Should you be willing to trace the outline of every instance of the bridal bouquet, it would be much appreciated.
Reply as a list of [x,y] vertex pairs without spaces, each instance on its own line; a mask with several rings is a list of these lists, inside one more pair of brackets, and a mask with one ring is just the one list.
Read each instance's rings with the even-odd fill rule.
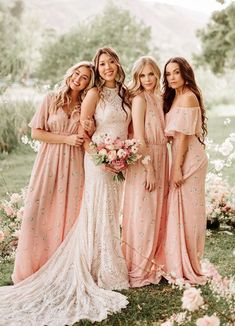
[[115,169],[120,171],[115,174],[113,178],[116,181],[121,181],[126,180],[121,170],[126,168],[127,166],[136,162],[140,159],[141,155],[138,155],[139,143],[138,141],[134,139],[122,140],[118,137],[114,139],[109,134],[104,134],[104,135],[97,137],[95,141],[90,143],[91,153],[92,158],[95,164],[98,165],[104,164]]

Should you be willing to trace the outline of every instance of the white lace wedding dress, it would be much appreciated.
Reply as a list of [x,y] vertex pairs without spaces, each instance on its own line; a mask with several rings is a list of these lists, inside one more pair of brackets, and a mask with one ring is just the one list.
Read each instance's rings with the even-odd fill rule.
[[[92,321],[100,321],[106,318],[108,314],[118,312],[128,304],[126,297],[118,292],[110,291],[128,288],[128,279],[126,266],[121,250],[119,230],[119,214],[121,189],[122,185],[114,182],[111,174],[102,170],[100,166],[95,166],[88,155],[85,155],[85,188],[79,218],[65,240],[48,262],[36,273],[14,286],[0,287],[0,326],[57,326],[72,325],[83,318]],[[130,120],[130,111],[127,117],[121,106],[121,100],[117,94],[117,89],[104,88],[104,96],[96,108],[95,117],[97,129],[93,136],[93,140],[99,135],[106,133],[125,139],[127,135],[127,131]]]

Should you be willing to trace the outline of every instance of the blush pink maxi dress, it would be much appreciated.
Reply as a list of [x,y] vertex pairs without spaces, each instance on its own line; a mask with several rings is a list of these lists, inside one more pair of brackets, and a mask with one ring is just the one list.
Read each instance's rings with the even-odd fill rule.
[[[84,178],[84,173],[83,162],[84,156],[82,148],[63,144],[52,144],[43,142],[38,153],[32,172],[28,188],[23,219],[21,229],[12,278],[14,283],[18,283],[37,271],[40,267],[46,263],[62,242],[73,225],[79,213],[83,190]],[[79,124],[80,114],[78,110],[74,110],[70,119],[61,107],[55,114],[49,114],[49,108],[54,95],[51,94],[46,96],[41,107],[35,114],[29,125],[31,128],[44,130],[52,133],[68,135],[79,133]]]
[[165,272],[172,273],[174,277],[181,279],[193,284],[202,284],[206,281],[202,273],[200,263],[200,258],[202,257],[204,250],[206,223],[205,202],[205,180],[208,162],[207,156],[204,148],[197,138],[201,133],[201,114],[200,107],[193,107],[189,108],[181,107],[173,107],[166,115],[166,122],[165,135],[173,137],[172,146],[172,168],[173,170],[177,149],[178,136],[181,133],[188,135],[188,149],[186,153],[182,168],[184,183],[180,188],[175,188],[171,182],[168,200],[168,214],[164,240],[161,252],[158,257],[158,263],[164,265]]
[[153,283],[158,283],[161,277],[156,267],[156,257],[160,242],[161,243],[163,235],[160,231],[161,224],[165,223],[168,188],[168,162],[167,139],[164,134],[164,127],[165,127],[161,96],[144,92],[144,96],[146,101],[145,130],[145,136],[148,149],[155,172],[156,182],[156,189],[151,192],[145,190],[145,173],[143,165],[140,162],[128,168],[125,187],[123,214],[122,237],[123,243],[122,247],[128,268],[130,287],[139,287]]

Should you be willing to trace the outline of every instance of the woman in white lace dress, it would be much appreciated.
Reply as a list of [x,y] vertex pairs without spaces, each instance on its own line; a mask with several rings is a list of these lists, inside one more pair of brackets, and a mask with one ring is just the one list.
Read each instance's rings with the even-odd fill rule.
[[[14,286],[8,286],[0,288],[0,326],[46,326],[57,326],[72,325],[83,318],[92,321],[100,321],[106,318],[108,314],[119,311],[126,306],[128,302],[125,296],[110,290],[128,288],[128,282],[127,269],[122,254],[119,236],[119,217],[121,185],[113,181],[113,175],[109,171],[94,165],[89,155],[85,153],[85,187],[79,217],[65,240],[48,262],[37,272],[28,278]],[[96,70],[98,87],[90,90],[84,100],[81,115],[81,120],[94,117],[96,125],[96,130],[92,138],[95,140],[97,136],[107,133],[114,137],[126,138],[130,119],[130,111],[126,103],[126,91],[123,85],[125,75],[115,52],[108,48],[99,49],[94,60]]]

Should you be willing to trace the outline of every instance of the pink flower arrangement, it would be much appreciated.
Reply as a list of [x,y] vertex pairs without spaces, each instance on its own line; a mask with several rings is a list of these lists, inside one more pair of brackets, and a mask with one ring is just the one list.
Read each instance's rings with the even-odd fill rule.
[[90,142],[91,156],[95,164],[98,165],[104,164],[105,165],[113,168],[118,172],[114,175],[113,179],[117,181],[121,181],[125,180],[122,170],[124,170],[128,165],[133,164],[138,161],[141,156],[139,154],[138,156],[139,142],[134,139],[122,140],[118,137],[114,139],[109,135],[104,133],[104,135],[97,137],[94,142]]
[[230,225],[234,227],[235,225],[235,199],[234,195],[235,191],[235,187],[230,187],[227,181],[216,175],[212,173],[207,174],[206,191],[206,206],[207,220],[212,223],[216,221],[220,223],[225,223]]
[[20,193],[7,194],[8,198],[1,201],[0,206],[0,258],[10,257],[14,252],[17,245],[20,234],[20,228],[22,220],[24,209],[24,201],[26,192],[24,188]]

